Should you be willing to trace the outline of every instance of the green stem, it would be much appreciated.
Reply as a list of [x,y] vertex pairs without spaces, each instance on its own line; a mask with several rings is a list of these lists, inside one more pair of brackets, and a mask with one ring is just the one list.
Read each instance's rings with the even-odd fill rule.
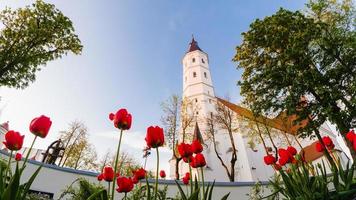
[[8,167],[6,171],[5,179],[6,181],[8,173],[11,169],[11,160],[13,153],[12,149],[10,152],[10,154],[7,166]]
[[127,198],[127,193],[125,192],[124,200],[128,199]]
[[21,169],[21,172],[25,167],[25,163],[26,165],[29,156],[31,152],[35,142],[38,136],[36,135],[32,142],[32,143],[29,150],[28,151],[26,155],[25,159],[23,163],[23,165]]
[[155,188],[155,195],[154,199],[157,200],[158,186],[158,180],[159,164],[159,151],[157,146],[156,150],[157,156],[156,172]]
[[120,133],[119,142],[116,154],[114,169],[114,175],[112,187],[112,192],[111,190],[112,194],[112,200],[114,200],[115,188],[116,182],[117,168],[119,156],[121,143],[123,130],[121,129]]
[[110,182],[108,182],[108,191],[107,192],[109,196],[110,194]]
[[205,195],[205,185],[204,181],[205,183],[204,178],[203,167],[199,168],[201,169],[201,173],[202,179],[203,191],[202,196],[204,199]]
[[193,184],[192,175],[192,171],[191,167],[189,163],[190,162],[188,158],[189,171],[190,175],[190,181],[189,179],[190,184],[191,194],[193,194]]

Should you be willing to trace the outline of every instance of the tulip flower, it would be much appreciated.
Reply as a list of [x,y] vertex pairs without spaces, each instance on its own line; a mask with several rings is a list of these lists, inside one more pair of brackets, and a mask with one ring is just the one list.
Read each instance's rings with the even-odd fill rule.
[[135,176],[133,176],[132,180],[133,184],[137,184],[139,181],[139,179]]
[[142,168],[141,168],[139,169],[138,169],[134,171],[133,172],[135,178],[137,178],[137,180],[145,179],[146,175],[146,170]]
[[12,130],[9,130],[5,135],[5,141],[3,141],[3,143],[6,147],[7,148],[11,151],[16,151],[21,149],[23,144],[24,139],[24,135],[20,135],[20,133]]
[[194,157],[194,162],[196,167],[204,167],[206,164],[205,158],[203,154],[199,153]]
[[110,166],[105,166],[103,169],[102,175],[104,180],[108,182],[112,182],[114,178],[114,169]]
[[45,138],[47,135],[49,131],[52,124],[52,122],[49,117],[45,116],[46,115],[42,115],[39,117],[35,118],[31,121],[29,129],[30,129],[30,132],[37,136],[42,137],[40,138]]
[[117,183],[118,187],[117,190],[116,188],[117,192],[121,193],[125,193],[125,200],[126,198],[126,194],[132,190],[134,186],[133,182],[131,178],[123,177],[118,177],[117,179]]
[[188,185],[189,183],[189,179],[190,181],[189,177],[183,177],[182,180],[183,184]]
[[278,161],[281,166],[283,166],[289,162],[289,157],[283,156],[281,156]]
[[158,126],[152,127],[154,126],[150,126],[149,128],[148,126],[146,137],[145,139],[148,147],[153,148],[157,148],[161,146],[163,146],[164,142],[164,136],[163,129]]
[[165,178],[166,176],[166,174],[164,170],[161,170],[160,172],[160,176],[161,178]]
[[199,140],[193,140],[192,144],[191,145],[192,152],[196,154],[199,153],[201,153],[203,151],[203,147]]
[[131,114],[128,113],[126,109],[119,109],[115,114],[111,113],[109,114],[109,118],[112,122],[113,121],[115,127],[122,130],[129,130],[131,128],[132,118]]
[[287,151],[292,155],[293,155],[293,156],[297,154],[297,150],[292,146],[288,146],[290,147],[287,147]]
[[[117,174],[118,164],[119,157],[120,153],[120,149],[122,138],[122,134],[124,130],[128,130],[131,128],[132,120],[132,115],[125,109],[119,109],[115,114],[111,113],[109,115],[109,119],[114,122],[114,126],[120,130],[119,142],[117,148],[115,161],[114,170],[114,174]],[[114,194],[115,196],[115,190],[116,176],[114,176],[113,181],[111,192],[111,195],[112,199],[115,199]]]
[[274,164],[275,171],[276,169],[277,171],[282,169],[282,166],[278,164]]
[[182,143],[177,146],[178,152],[182,158],[190,158],[188,157],[192,156],[193,153],[192,148],[190,144],[187,144],[183,142],[184,143]]
[[193,160],[193,156],[192,155],[188,157],[183,157],[183,161],[186,163],[188,163],[192,161]]
[[328,136],[324,136],[322,139],[325,145],[328,146],[332,145],[333,143],[330,137]]
[[266,165],[271,165],[275,163],[276,162],[276,158],[273,156],[269,154],[266,156],[264,156],[264,161]]
[[354,130],[350,130],[346,135],[347,140],[348,140],[352,143],[354,140],[356,134],[355,134]]
[[98,181],[102,181],[103,179],[103,174],[102,173],[98,175],[97,178]]
[[155,188],[155,192],[154,199],[156,200],[157,199],[158,189],[158,182],[159,164],[159,152],[158,147],[159,147],[163,146],[164,142],[164,134],[163,129],[158,126],[151,126],[147,128],[147,133],[145,139],[146,142],[148,147],[151,148],[156,148],[157,157],[156,172]]
[[16,161],[20,161],[22,158],[22,154],[20,153],[16,153],[15,155],[15,159]]

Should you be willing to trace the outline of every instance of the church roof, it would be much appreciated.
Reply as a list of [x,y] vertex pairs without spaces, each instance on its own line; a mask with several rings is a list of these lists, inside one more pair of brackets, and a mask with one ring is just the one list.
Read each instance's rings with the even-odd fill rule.
[[229,108],[237,114],[247,119],[255,121],[259,123],[265,124],[270,127],[274,128],[287,133],[294,135],[296,134],[298,129],[305,126],[308,122],[307,120],[303,120],[297,124],[294,124],[297,117],[296,115],[287,116],[285,112],[283,112],[275,118],[271,119],[271,118],[261,116],[257,117],[253,114],[253,112],[247,109],[220,98],[217,98],[218,101]]
[[196,122],[193,136],[193,140],[197,140],[202,144],[204,143],[200,130],[197,122]]
[[189,47],[188,52],[192,52],[198,50],[202,51],[198,45],[198,44],[195,40],[193,36],[192,39],[192,40],[190,44],[189,43]]

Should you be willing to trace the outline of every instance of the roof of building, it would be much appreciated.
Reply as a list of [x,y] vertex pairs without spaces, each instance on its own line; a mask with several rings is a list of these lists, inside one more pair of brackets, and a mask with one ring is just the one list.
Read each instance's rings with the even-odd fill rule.
[[195,41],[194,37],[192,37],[192,41],[190,42],[188,52],[192,52],[198,50],[202,51],[203,52],[198,45],[197,41]]
[[304,120],[298,123],[299,124],[294,124],[297,117],[296,115],[287,116],[285,112],[280,113],[276,118],[271,118],[260,116],[256,117],[251,110],[247,109],[243,107],[232,103],[223,99],[217,97],[217,100],[229,108],[240,116],[241,116],[250,120],[252,120],[262,124],[266,124],[268,126],[290,134],[295,135],[296,134],[298,129],[306,125],[308,120]]
[[203,138],[202,136],[197,122],[196,122],[193,136],[193,140],[197,140],[202,144],[204,144]]

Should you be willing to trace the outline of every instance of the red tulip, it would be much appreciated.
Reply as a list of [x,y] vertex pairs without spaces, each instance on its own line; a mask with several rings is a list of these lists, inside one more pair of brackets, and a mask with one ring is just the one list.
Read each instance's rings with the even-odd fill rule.
[[114,177],[114,169],[110,166],[105,166],[103,169],[103,174],[102,172],[103,176],[103,179],[108,182],[109,182],[113,181]]
[[153,148],[157,148],[161,146],[163,146],[164,142],[164,136],[163,129],[158,126],[152,127],[154,126],[151,126],[147,128],[147,132],[146,137],[145,139],[148,147]]
[[122,130],[129,130],[131,128],[132,118],[131,114],[128,113],[126,109],[119,109],[115,114],[111,113],[109,114],[109,118],[112,122],[113,121],[115,127]]
[[297,150],[292,146],[288,146],[290,147],[287,147],[287,151],[292,155],[293,155],[293,156],[297,154]]
[[276,162],[276,158],[273,156],[269,154],[265,156],[264,157],[264,161],[266,165],[271,165],[275,163]]
[[130,192],[133,188],[134,186],[133,182],[131,178],[124,177],[120,177],[118,178],[117,179],[117,183],[118,187],[117,190],[116,188],[117,192],[122,193],[126,193]]
[[328,136],[324,136],[322,139],[324,143],[326,146],[330,146],[334,144],[333,143],[330,137]]
[[193,140],[192,144],[191,145],[191,146],[193,153],[198,154],[196,153],[201,153],[203,151],[203,147],[199,140]]
[[8,149],[12,151],[16,151],[21,149],[23,144],[24,136],[19,134],[21,133],[10,130],[5,135],[5,141],[3,141],[3,143],[6,147]]
[[135,170],[137,171],[133,171],[134,175],[134,178],[135,176],[138,180],[145,179],[146,175],[146,170],[142,168],[139,169]]
[[317,142],[316,145],[316,151],[319,152],[323,152],[324,150],[324,146],[319,142]]
[[160,172],[160,176],[161,178],[165,178],[166,176],[166,174],[164,170],[161,170]]
[[189,183],[189,177],[183,177],[182,180],[183,184],[188,185]]
[[354,142],[353,141],[355,137],[355,135],[354,130],[350,130],[346,135],[347,140],[349,140],[350,142]]
[[182,143],[177,146],[179,154],[180,154],[180,156],[184,158],[184,157],[189,158],[193,154],[191,145],[189,144],[187,144],[183,142],[184,143]]
[[49,117],[42,115],[39,117],[35,118],[31,121],[29,129],[30,129],[30,132],[37,136],[42,137],[40,138],[45,138],[47,135],[49,131],[52,124],[52,122]]
[[103,174],[102,173],[98,175],[97,178],[98,181],[102,181],[103,179]]
[[16,161],[20,161],[22,158],[22,154],[20,153],[16,153],[15,158]]
[[205,158],[203,154],[199,153],[194,157],[194,163],[196,167],[204,167],[206,164]]
[[289,159],[291,156],[292,158],[292,156],[289,151],[286,150],[282,148],[278,149],[278,155],[281,157],[285,157]]
[[281,166],[283,166],[289,162],[289,157],[282,156],[278,159],[280,160],[278,161]]

